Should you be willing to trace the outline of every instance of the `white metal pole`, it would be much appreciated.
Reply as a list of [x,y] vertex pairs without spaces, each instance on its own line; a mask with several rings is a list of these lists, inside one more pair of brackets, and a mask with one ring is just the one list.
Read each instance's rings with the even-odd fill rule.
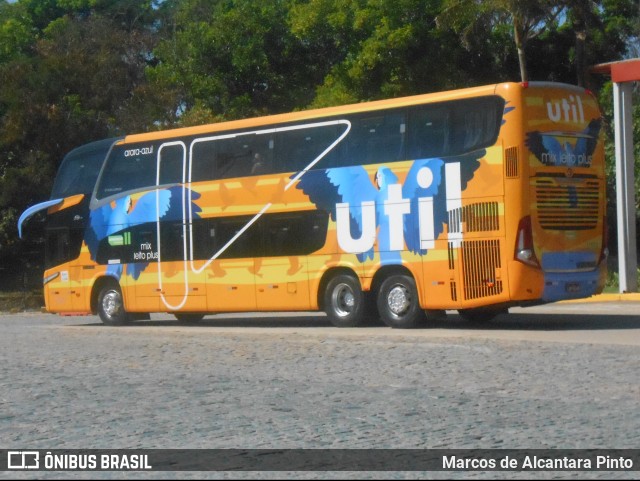
[[619,289],[621,293],[638,291],[637,272],[637,253],[636,220],[633,141],[632,108],[632,83],[614,83],[614,91],[615,145],[616,171],[617,228],[618,237]]

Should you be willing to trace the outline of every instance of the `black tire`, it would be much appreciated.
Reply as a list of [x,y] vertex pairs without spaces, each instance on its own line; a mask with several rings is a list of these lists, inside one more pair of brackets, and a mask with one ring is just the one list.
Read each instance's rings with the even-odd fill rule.
[[124,308],[124,303],[122,293],[120,287],[114,282],[108,284],[102,288],[98,296],[97,310],[100,318],[104,324],[113,326],[126,324],[131,322],[131,318]]
[[389,327],[405,329],[414,328],[421,324],[425,321],[424,311],[420,308],[418,293],[414,279],[410,276],[406,275],[397,274],[389,277],[383,281],[378,292],[377,301],[378,311],[383,322]]
[[174,315],[179,322],[188,323],[196,323],[200,321],[204,318],[204,314],[198,313],[174,313]]
[[345,274],[341,274],[332,278],[327,285],[324,294],[324,309],[331,323],[337,327],[355,327],[359,326],[363,323],[364,305],[364,296],[358,279],[351,275]]
[[500,314],[504,314],[508,313],[508,309],[504,308],[486,307],[476,308],[464,309],[458,310],[459,315],[465,320],[470,322],[477,323],[484,323],[490,321]]

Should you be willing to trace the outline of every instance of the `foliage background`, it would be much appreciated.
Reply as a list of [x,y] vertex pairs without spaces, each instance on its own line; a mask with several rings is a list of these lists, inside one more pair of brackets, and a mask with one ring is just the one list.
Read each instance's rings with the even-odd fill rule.
[[[48,198],[55,171],[66,152],[82,144],[111,136],[317,107],[451,89],[521,79],[558,81],[587,86],[599,94],[608,123],[608,165],[610,186],[614,186],[610,85],[602,78],[588,76],[588,65],[639,56],[640,3],[634,0],[269,0],[0,0],[0,289],[17,289],[40,285],[43,255],[42,222],[29,222],[26,241],[17,240],[16,220],[25,208]],[[635,138],[640,140],[640,106],[635,106]],[[636,143],[636,163],[640,163],[640,149]]]

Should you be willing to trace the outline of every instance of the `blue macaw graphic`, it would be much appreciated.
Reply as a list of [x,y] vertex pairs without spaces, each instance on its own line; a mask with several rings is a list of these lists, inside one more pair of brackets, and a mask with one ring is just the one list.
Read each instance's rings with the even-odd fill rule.
[[544,165],[573,167],[578,166],[589,167],[591,157],[597,145],[602,122],[601,119],[593,119],[583,131],[576,135],[577,139],[574,147],[568,142],[561,142],[555,137],[562,137],[563,135],[556,133],[542,133],[538,131],[528,132],[525,144],[529,149]]
[[[340,168],[310,171],[300,178],[297,188],[303,191],[318,208],[329,212],[332,220],[336,222],[336,204],[348,203],[350,207],[350,226],[352,235],[357,238],[363,233],[363,218],[358,209],[364,202],[375,202],[376,226],[378,230],[378,247],[383,265],[400,261],[400,251],[391,250],[389,217],[385,212],[385,201],[389,200],[390,186],[398,184],[398,179],[390,167],[384,166],[379,168],[372,180],[363,166],[351,166]],[[406,247],[413,253],[425,254],[426,250],[421,248],[419,227],[419,198],[433,197],[434,215],[434,238],[444,231],[444,225],[448,223],[444,182],[445,174],[445,164],[459,161],[461,176],[460,182],[463,191],[480,165],[479,160],[485,153],[483,149],[472,153],[453,157],[420,159],[414,161],[401,188],[402,201],[409,202],[410,208],[403,217],[403,230]],[[362,262],[373,257],[373,247],[365,252],[357,253],[358,260]]]
[[[360,166],[350,166],[348,167],[324,170],[313,170],[308,172],[300,178],[297,188],[303,191],[318,208],[329,212],[332,220],[336,222],[336,203],[347,203],[354,208],[360,207],[362,202],[376,201],[376,225],[380,224],[380,211],[388,185],[397,182],[397,178],[390,169],[383,167],[377,172],[374,185],[366,170]],[[357,237],[362,234],[363,224],[362,216],[356,215],[351,210],[350,225],[351,231]],[[358,254],[358,259],[362,261],[373,256],[373,248],[366,252]],[[384,225],[379,228],[388,230],[388,225]]]
[[[183,221],[183,211],[182,202],[184,189],[185,201],[191,196],[192,201],[198,199],[201,195],[193,191],[189,193],[184,186],[176,186],[166,189],[149,192],[143,195],[134,203],[129,194],[91,211],[89,225],[86,232],[85,238],[92,260],[96,259],[100,242],[111,235],[128,230],[138,225],[151,223],[155,223],[157,219],[164,221]],[[136,280],[148,265],[148,261],[129,264],[128,272]],[[108,265],[107,273],[120,278],[122,274],[122,264]],[[191,207],[194,218],[198,218],[201,210],[193,201]]]
[[[442,183],[444,162],[441,158],[435,158],[433,159],[426,159],[416,160],[409,171],[402,188],[403,198],[410,198],[410,213],[405,220],[404,227],[404,238],[408,249],[413,253],[419,253],[423,254],[427,251],[420,248],[419,222],[418,215],[419,209],[418,204],[420,198],[429,197],[433,197],[435,202]],[[446,208],[445,195],[440,196],[439,208],[434,207],[435,237],[442,232],[442,226],[448,219]],[[422,167],[426,167],[431,171],[432,179],[421,179],[420,175],[424,176],[425,172]]]

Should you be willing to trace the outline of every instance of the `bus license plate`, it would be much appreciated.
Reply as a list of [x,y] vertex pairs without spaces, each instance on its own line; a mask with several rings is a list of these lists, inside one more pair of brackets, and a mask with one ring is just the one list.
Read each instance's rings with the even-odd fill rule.
[[572,283],[567,283],[565,287],[567,293],[576,293],[580,291],[580,283],[576,282],[570,282]]

